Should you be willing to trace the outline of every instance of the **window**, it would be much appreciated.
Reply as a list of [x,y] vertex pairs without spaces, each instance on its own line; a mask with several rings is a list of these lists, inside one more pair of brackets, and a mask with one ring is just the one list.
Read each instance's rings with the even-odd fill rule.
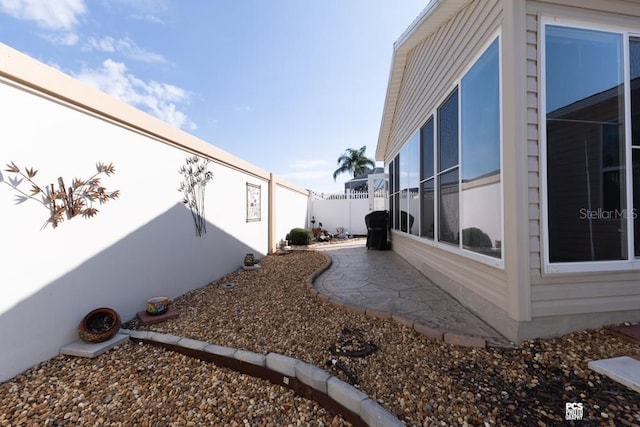
[[399,192],[400,186],[400,155],[397,155],[389,165],[390,199],[390,204],[389,202],[390,210],[389,218],[391,229],[400,230],[400,196]]
[[459,244],[459,193],[458,160],[458,90],[456,89],[448,98],[438,110],[438,136],[437,140],[438,158],[437,176],[439,197],[438,202],[439,209],[438,216],[438,240],[454,244]]
[[[493,265],[502,266],[502,215],[501,154],[501,128],[499,38],[496,37],[462,77],[460,82],[427,119],[419,130],[412,135],[401,148],[400,153],[389,165],[390,170],[399,166],[398,177],[394,180],[401,183],[391,201],[397,219],[394,229],[404,233],[416,235],[434,244],[445,243],[439,247],[452,248]],[[501,261],[491,260],[490,256]]]
[[420,196],[421,200],[421,236],[433,240],[435,236],[435,216],[434,212],[435,206],[434,180],[435,182],[434,171],[434,124],[432,116],[423,127],[420,132],[421,138],[420,148],[421,154],[420,174],[421,190]]
[[546,163],[546,203],[548,238],[548,262],[553,263],[569,263],[593,261],[612,261],[628,259],[627,192],[626,166],[624,71],[623,35],[619,33],[553,25],[546,25],[545,30]]
[[401,150],[399,160],[399,179],[400,185],[399,192],[399,230],[414,235],[419,235],[419,168],[419,134],[415,133],[405,144]]
[[460,227],[462,231],[462,247],[469,250],[501,258],[502,219],[501,194],[500,108],[499,44],[497,38],[461,80],[460,90],[461,156]]
[[631,130],[632,134],[631,138],[632,146],[631,154],[632,158],[632,177],[633,199],[633,210],[631,216],[633,220],[634,238],[634,248],[633,252],[635,257],[640,257],[640,220],[638,217],[640,206],[640,39],[633,38],[629,41],[630,71],[631,114]]

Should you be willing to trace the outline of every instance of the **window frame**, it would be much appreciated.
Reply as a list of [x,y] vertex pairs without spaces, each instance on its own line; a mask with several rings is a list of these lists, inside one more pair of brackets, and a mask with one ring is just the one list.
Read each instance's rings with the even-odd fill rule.
[[630,68],[629,42],[631,38],[640,39],[640,30],[622,26],[615,26],[552,16],[541,16],[540,23],[538,44],[539,48],[538,69],[540,84],[538,90],[539,105],[538,124],[540,131],[539,143],[540,147],[540,207],[542,274],[552,276],[557,274],[603,272],[628,271],[640,269],[640,257],[635,258],[633,215],[627,215],[626,222],[627,260],[586,261],[550,263],[549,232],[548,174],[547,155],[547,134],[546,117],[547,111],[546,86],[547,82],[546,69],[546,35],[548,26],[557,26],[580,29],[590,31],[598,31],[618,34],[622,36],[623,54],[623,83],[624,108],[625,156],[626,212],[633,212],[633,184],[631,114]]
[[[458,169],[458,189],[461,190],[461,158],[462,154],[460,82],[465,75],[478,61],[496,39],[498,40],[499,82],[499,107],[500,131],[499,140],[500,186],[500,203],[497,208],[501,216],[500,234],[501,242],[504,242],[505,231],[504,226],[504,185],[503,112],[502,37],[501,28],[491,35],[454,81],[456,85],[446,92],[435,104],[418,127],[412,131],[403,143],[399,147],[389,162],[395,162],[405,145],[410,142],[416,133],[421,137],[421,129],[429,120],[433,120],[434,143],[433,154],[433,176],[425,179],[419,178],[419,194],[420,202],[422,201],[422,184],[430,179],[434,182],[434,238],[422,237],[422,203],[419,204],[420,231],[418,235],[402,232],[399,227],[393,229],[393,233],[401,233],[404,238],[412,239],[425,245],[452,253],[480,263],[504,270],[505,266],[504,256],[505,258],[504,244],[502,248],[501,257],[497,258],[464,248],[460,225],[458,230],[460,234],[457,245],[444,241],[438,240],[439,232],[439,176],[453,170]],[[456,165],[438,171],[439,166],[438,117],[439,108],[447,101],[457,89],[458,115],[458,157]],[[462,198],[458,194],[459,205],[458,210],[460,215]],[[420,150],[419,156],[421,163],[422,154]]]

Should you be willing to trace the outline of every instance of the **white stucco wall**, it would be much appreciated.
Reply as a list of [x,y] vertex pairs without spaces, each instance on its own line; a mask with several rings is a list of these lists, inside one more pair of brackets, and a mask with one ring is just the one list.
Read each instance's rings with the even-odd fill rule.
[[285,238],[288,232],[293,228],[308,228],[307,214],[309,201],[308,192],[302,192],[289,186],[278,184],[276,187],[276,211],[278,214],[275,221],[275,233],[274,238],[276,243]]
[[[269,174],[191,136],[114,100],[0,44],[0,74],[19,73],[22,81],[33,80],[35,86],[23,87],[13,83],[12,78],[0,78],[0,165],[0,233],[3,247],[0,259],[0,335],[3,349],[0,353],[0,381],[6,380],[27,368],[56,355],[60,347],[78,339],[77,326],[84,316],[95,307],[115,308],[125,322],[144,309],[147,297],[165,294],[172,298],[204,285],[240,267],[245,253],[266,254],[269,246]],[[49,210],[33,199],[16,204],[17,193],[8,180],[15,175],[4,170],[8,162],[38,170],[35,180],[42,187],[63,178],[67,186],[76,178],[87,178],[95,172],[96,162],[113,163],[117,172],[111,177],[101,176],[107,191],[120,190],[120,198],[98,207],[98,216],[88,219],[77,217],[62,223],[55,230],[51,225],[41,228],[49,216]],[[190,154],[185,148],[212,159],[208,169],[215,175],[206,189],[205,212],[207,232],[201,237],[196,236],[193,219],[178,190],[182,178],[178,170]],[[246,222],[246,183],[261,185],[261,221]],[[292,197],[296,203],[288,203],[284,223],[294,218],[306,218],[307,209],[302,197]],[[78,102],[68,105],[55,97],[41,96],[36,87],[43,84],[65,93],[60,96]],[[89,114],[82,110],[88,101],[92,103],[89,107],[102,113]],[[19,187],[29,192],[30,186],[23,184]],[[108,110],[109,121],[101,115]],[[166,139],[149,135],[166,135]]]

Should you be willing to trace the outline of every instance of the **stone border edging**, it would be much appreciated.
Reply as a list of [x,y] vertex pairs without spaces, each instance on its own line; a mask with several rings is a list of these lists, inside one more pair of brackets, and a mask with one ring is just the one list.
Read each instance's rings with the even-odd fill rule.
[[314,288],[313,283],[318,276],[328,270],[332,264],[332,258],[321,251],[316,251],[325,257],[326,261],[323,265],[308,278],[307,282],[310,292],[320,300],[341,308],[350,313],[359,314],[363,314],[371,317],[383,319],[391,319],[414,330],[415,331],[431,339],[439,341],[443,341],[449,344],[467,347],[480,348],[486,348],[487,344],[484,338],[443,331],[416,322],[404,316],[386,311],[374,309],[369,309],[353,304],[334,299],[326,295],[320,293]]
[[400,420],[361,391],[316,366],[291,357],[275,353],[262,354],[213,344],[202,341],[149,331],[143,331],[120,329],[119,334],[128,335],[130,340],[157,346],[205,361],[212,362],[218,366],[226,367],[241,373],[268,380],[272,383],[291,389],[298,395],[316,402],[332,413],[337,413],[355,426],[385,427],[406,426]]

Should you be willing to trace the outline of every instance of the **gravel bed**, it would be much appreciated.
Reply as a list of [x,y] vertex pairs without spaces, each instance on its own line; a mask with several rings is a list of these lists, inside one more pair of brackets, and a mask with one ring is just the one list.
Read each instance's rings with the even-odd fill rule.
[[[333,358],[357,376],[358,387],[408,425],[554,425],[565,423],[565,402],[583,403],[585,425],[640,425],[640,395],[586,368],[588,361],[640,353],[640,344],[623,340],[606,329],[581,331],[555,339],[526,341],[512,349],[480,349],[457,347],[425,337],[389,319],[378,319],[346,312],[313,296],[308,290],[307,279],[327,262],[326,256],[316,251],[295,251],[287,255],[269,255],[261,261],[262,269],[251,271],[239,270],[171,302],[181,315],[176,319],[136,329],[168,333],[265,354],[273,351],[317,365],[347,382],[353,379],[328,361]],[[340,417],[329,414],[315,403],[298,397],[282,387],[151,346],[127,343],[93,360],[59,356],[0,384],[0,426],[30,425],[349,425]],[[378,349],[365,357],[332,356],[330,348],[353,331]],[[223,287],[228,283],[236,284],[231,291]]]

